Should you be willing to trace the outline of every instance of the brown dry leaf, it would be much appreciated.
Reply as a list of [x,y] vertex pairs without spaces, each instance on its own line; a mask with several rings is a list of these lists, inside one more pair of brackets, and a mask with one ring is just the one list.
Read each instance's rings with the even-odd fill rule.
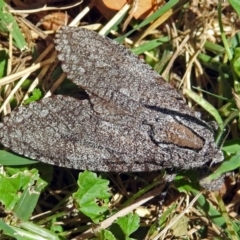
[[[182,218],[176,222],[171,228],[173,232],[173,234],[175,237],[186,236],[188,233],[188,226],[189,218],[184,215],[184,216],[180,217]],[[172,220],[172,221],[176,218],[177,218],[178,215],[175,215]]]
[[64,26],[68,24],[70,20],[70,16],[65,13],[61,12],[54,12],[46,15],[41,19],[41,23],[44,28],[44,29],[49,30],[57,31],[61,26]]
[[143,218],[143,217],[147,218],[147,217],[151,216],[151,212],[146,207],[140,206],[135,210],[135,212],[138,216]]
[[108,8],[113,10],[117,10],[117,11],[121,9],[124,5],[125,4],[129,1],[125,0],[120,0],[116,1],[106,0],[101,0],[98,2],[103,2],[104,5]]
[[[156,6],[159,5],[158,1],[152,0],[137,0],[133,1],[133,3],[134,6],[136,1],[136,8],[133,14],[133,17],[136,19],[144,19],[151,14],[156,10]],[[115,1],[107,0],[100,0],[96,2],[96,6],[106,19],[111,19],[109,18],[113,17],[115,11],[119,11],[124,5],[125,4],[129,2],[130,1],[124,0]]]
[[104,0],[100,0],[95,2],[95,6],[106,19],[109,20],[115,15],[115,12],[121,9],[127,1],[125,0],[112,1]]
[[137,4],[136,9],[133,15],[135,19],[142,19],[142,20],[146,18],[150,15],[155,11],[157,7],[161,2],[161,5],[163,1],[160,1],[160,3],[157,2],[159,1],[149,0],[138,0]]

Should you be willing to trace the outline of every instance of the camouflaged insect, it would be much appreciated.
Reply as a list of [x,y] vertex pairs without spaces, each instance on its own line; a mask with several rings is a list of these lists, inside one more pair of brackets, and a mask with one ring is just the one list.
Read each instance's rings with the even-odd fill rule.
[[75,84],[84,89],[88,95],[88,99],[82,100],[67,96],[59,95],[32,103],[28,106],[21,106],[4,119],[0,126],[0,142],[6,147],[19,154],[47,163],[70,168],[98,171],[123,172],[152,171],[164,168],[188,169],[201,167],[210,162],[219,162],[223,160],[223,155],[214,142],[214,135],[212,130],[205,121],[201,120],[199,115],[188,107],[175,89],[171,86],[157,73],[123,46],[94,32],[85,29],[70,27],[63,27],[56,36],[56,49],[59,53],[58,57],[62,64],[62,69]]

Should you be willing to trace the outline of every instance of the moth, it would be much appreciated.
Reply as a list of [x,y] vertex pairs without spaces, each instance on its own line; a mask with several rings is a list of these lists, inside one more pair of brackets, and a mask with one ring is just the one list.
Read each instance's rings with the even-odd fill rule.
[[206,121],[201,120],[199,114],[190,109],[176,90],[148,65],[123,46],[108,38],[86,29],[70,27],[63,27],[56,35],[55,41],[58,58],[62,63],[62,69],[75,84],[84,89],[88,96],[88,99],[80,100],[70,96],[58,95],[32,103],[27,106],[20,106],[9,115],[5,117],[0,125],[0,141],[2,145],[17,153],[46,163],[69,168],[106,172],[129,172],[152,171],[169,168],[182,170],[202,167],[211,162],[219,162],[223,161],[223,155],[214,142],[214,132]]

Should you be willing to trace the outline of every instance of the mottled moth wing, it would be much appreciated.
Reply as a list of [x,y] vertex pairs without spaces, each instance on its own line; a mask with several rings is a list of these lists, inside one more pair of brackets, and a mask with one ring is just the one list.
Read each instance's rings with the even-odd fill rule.
[[[59,95],[51,98],[47,98],[31,104],[27,107],[21,106],[8,117],[4,118],[4,122],[0,124],[1,130],[1,143],[13,151],[33,159],[37,159],[40,161],[61,166],[78,169],[84,169],[104,171],[124,171],[144,169],[154,169],[156,163],[150,161],[146,164],[145,156],[148,149],[138,148],[139,143],[146,141],[144,136],[135,126],[135,120],[124,117],[115,118],[113,123],[101,120],[92,107],[88,100],[80,100],[69,97]],[[134,157],[137,157],[138,163],[133,161]],[[130,124],[131,128],[124,123],[126,122]],[[138,149],[131,149],[136,146]],[[131,144],[135,141],[134,146]]]
[[[63,27],[56,36],[56,48],[59,53],[58,57],[61,61],[63,70],[74,83],[84,88],[90,96],[90,101],[96,106],[94,102],[98,96],[109,104],[114,105],[113,109],[117,109],[123,113],[139,118],[138,120],[148,126],[148,135],[162,151],[163,155],[162,162],[169,161],[169,165],[177,166],[185,168],[189,168],[197,165],[199,166],[211,160],[215,162],[222,161],[223,157],[221,152],[216,148],[212,131],[206,123],[199,118],[199,114],[193,111],[187,106],[178,92],[150,67],[123,46],[115,42],[108,38],[101,36],[94,32],[86,29],[70,27]],[[179,155],[173,154],[175,159],[170,159],[164,155],[167,152],[173,152],[177,145]]]
[[222,152],[215,145],[212,131],[205,122],[200,119],[197,113],[190,110],[181,97],[165,80],[125,48],[111,40],[85,29],[65,27],[57,35],[56,48],[59,52],[59,58],[62,62],[63,70],[74,83],[85,89],[89,96],[87,100],[78,100],[72,97],[60,96],[41,100],[26,107],[20,107],[4,120],[0,125],[0,140],[3,145],[20,154],[48,163],[78,169],[87,169],[97,171],[113,171],[117,172],[140,171],[151,171],[163,168],[174,168],[185,169],[201,167],[206,163],[211,161],[218,162],[223,160]]
[[13,151],[33,159],[37,159],[40,161],[61,166],[78,169],[88,169],[88,170],[125,172],[132,171],[152,171],[161,168],[163,162],[159,157],[155,156],[156,146],[142,129],[138,121],[134,118],[127,115],[114,115],[114,121],[108,121],[112,117],[108,116],[106,120],[93,110],[92,106],[88,100],[80,100],[65,96],[58,95],[53,97],[44,99],[38,102],[34,102],[27,107],[21,106],[8,117],[4,117],[4,122],[0,123],[1,133],[1,143]]
[[128,111],[134,112],[138,109],[139,105],[145,104],[151,106],[156,106],[193,115],[194,114],[186,105],[175,89],[168,84],[165,80],[148,65],[138,58],[131,52],[122,45],[108,38],[99,35],[95,32],[82,28],[64,27],[56,35],[55,44],[56,42],[56,50],[59,52],[58,57],[62,64],[62,69],[75,84],[85,89],[90,94],[112,102],[116,105]]

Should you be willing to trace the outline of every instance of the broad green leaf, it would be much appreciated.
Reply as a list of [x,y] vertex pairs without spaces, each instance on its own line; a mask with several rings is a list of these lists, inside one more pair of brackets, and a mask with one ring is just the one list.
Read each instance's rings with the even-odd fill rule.
[[[109,193],[109,189],[108,187],[109,181],[106,180],[99,177],[94,173],[86,171],[83,171],[85,172],[79,174],[78,185],[79,185],[79,189],[74,195],[74,197],[77,202],[79,206],[79,210],[94,221],[97,224],[100,220],[104,219],[104,215],[107,210],[108,210],[107,204],[109,201],[109,197],[112,195]],[[101,205],[97,204],[97,202],[101,202]]]
[[0,174],[0,202],[5,205],[5,209],[8,210],[12,210],[20,198],[21,194],[18,194],[23,191],[30,186],[34,185],[36,180],[38,180],[39,176],[37,171],[36,169],[32,169],[31,171],[26,170],[20,171],[22,170],[18,169],[18,172],[10,176],[7,176],[7,174]]
[[92,240],[116,240],[115,236],[109,231],[104,229],[103,228],[100,232],[96,233],[97,238],[92,238]]
[[136,214],[129,214],[125,216],[117,219],[115,223],[119,225],[124,234],[128,237],[139,228],[140,219],[138,215]]

